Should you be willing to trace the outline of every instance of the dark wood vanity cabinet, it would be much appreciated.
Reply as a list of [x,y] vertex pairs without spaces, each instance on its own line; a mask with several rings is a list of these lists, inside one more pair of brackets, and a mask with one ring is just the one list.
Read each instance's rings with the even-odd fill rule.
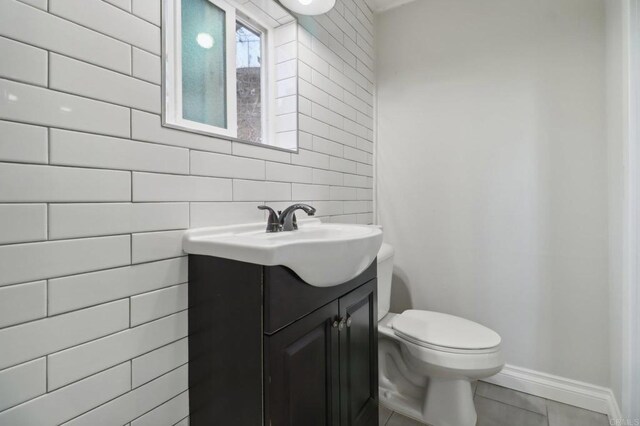
[[376,261],[356,279],[335,287],[319,288],[306,284],[290,270],[280,266],[268,267],[206,256],[189,255],[189,353],[190,415],[191,425],[279,426],[374,426],[378,424],[377,304]]

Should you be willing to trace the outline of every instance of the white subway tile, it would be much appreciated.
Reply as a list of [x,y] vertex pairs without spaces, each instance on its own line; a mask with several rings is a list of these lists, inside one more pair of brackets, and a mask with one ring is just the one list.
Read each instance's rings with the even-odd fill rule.
[[299,115],[299,122],[300,130],[314,135],[319,136],[326,138],[330,138],[330,126],[326,123],[320,121],[314,118],[303,115]]
[[266,179],[274,181],[289,182],[312,183],[312,168],[297,166],[287,164],[267,162]]
[[0,287],[0,328],[9,326],[45,317],[47,315],[46,296],[46,281],[39,281],[30,283]]
[[[299,108],[298,112],[301,114],[307,115],[311,115],[312,102],[309,100],[301,96],[299,96]],[[311,150],[311,147],[307,148]],[[301,134],[305,132],[300,132]],[[309,133],[304,133],[307,134]]]
[[0,368],[4,368],[95,339],[125,329],[129,326],[129,300],[122,300],[66,314],[30,322],[0,330],[0,345],[4,348],[0,353]]
[[353,224],[357,224],[358,222],[358,216],[355,214],[352,214],[348,215],[341,215],[333,216],[329,219],[332,223]]
[[367,135],[368,129],[363,126],[362,125],[348,119],[344,119],[344,130],[348,132],[356,135],[362,137],[367,137]]
[[373,222],[373,214],[371,213],[361,213],[357,215],[357,223],[360,224],[372,224]]
[[48,356],[47,367],[47,383],[49,392],[77,380],[120,363],[187,336],[187,312],[182,312],[141,326],[128,329]]
[[191,227],[219,226],[235,224],[261,222],[265,219],[265,213],[257,208],[258,203],[254,202],[220,202],[218,203],[191,203],[190,210],[190,221]]
[[299,184],[294,183],[292,186],[292,198],[295,200],[304,200],[308,201],[317,200],[330,200],[330,186],[315,185],[311,185]]
[[24,82],[43,86],[47,86],[47,51],[40,49],[2,37],[0,37],[0,57],[7,59],[0,61],[0,77],[3,77]]
[[299,95],[315,103],[328,107],[329,103],[329,94],[325,92],[308,82],[300,78],[298,84]]
[[357,163],[357,174],[363,175],[371,177],[373,176],[373,166],[365,164],[359,163]]
[[0,276],[0,285],[5,285],[85,272],[124,265],[130,263],[130,236],[112,236],[111,237],[93,238],[74,240],[53,241],[0,246],[0,268],[3,272]]
[[338,185],[338,186],[343,185],[344,181],[344,175],[338,172],[325,170],[313,169],[313,184]]
[[324,154],[311,151],[305,150],[300,149],[298,153],[292,155],[292,163],[294,164],[317,168],[329,169],[329,156]]
[[147,413],[132,422],[131,421],[131,426],[156,426],[161,424],[172,425],[189,415],[189,395],[187,390],[179,395]]
[[358,137],[357,140],[357,145],[356,145],[358,149],[365,151],[369,153],[373,153],[373,143],[367,139]]
[[160,86],[153,84],[90,64],[53,53],[49,56],[49,88],[103,101],[157,113],[161,113],[161,93]]
[[331,200],[353,200],[357,199],[357,191],[355,188],[341,187],[337,187],[333,186],[335,187],[331,187]]
[[161,23],[161,0],[132,0],[132,13],[137,16],[150,22],[159,27]]
[[132,327],[187,309],[188,305],[188,294],[187,283],[131,297],[131,323]]
[[298,47],[299,60],[307,65],[314,70],[321,73],[325,75],[329,75],[329,64],[309,48],[302,45]]
[[8,408],[24,402],[43,394],[46,392],[46,358],[41,358],[0,371],[0,412]]
[[313,103],[312,106],[312,117],[320,121],[328,124],[334,127],[343,128],[344,118],[339,114],[333,111],[318,104]]
[[46,11],[47,10],[48,0],[18,0],[20,1]]
[[46,126],[58,127],[124,137],[129,137],[130,129],[129,109],[123,107],[110,104],[20,83],[0,79],[0,118],[10,120]]
[[0,244],[4,244],[39,241],[47,239],[47,208],[46,204],[0,204]]
[[330,169],[332,170],[339,171],[347,173],[356,173],[357,167],[355,162],[336,157],[330,157]]
[[38,163],[47,163],[48,157],[47,128],[43,127],[33,126],[23,124],[4,121],[0,121],[0,161],[8,161]]
[[116,424],[124,424],[149,411],[182,392],[188,389],[188,366],[183,366],[166,374],[147,384],[131,391],[116,399],[74,419],[64,426],[112,426]]
[[329,139],[342,144],[351,146],[355,147],[357,144],[357,136],[344,131],[335,127],[330,127],[329,132]]
[[127,392],[130,388],[130,363],[125,363],[85,379],[55,392],[46,394],[8,410],[0,413],[0,425],[21,425],[56,426],[82,413],[113,399]]
[[148,171],[183,174],[189,174],[189,151],[186,149],[97,135],[92,134],[53,129],[50,133],[50,163],[55,164],[141,171]]
[[298,61],[298,76],[299,78],[304,80],[309,84],[310,84],[312,77],[312,68],[308,65],[302,61]]
[[103,0],[113,5],[129,12],[131,12],[131,0]]
[[334,97],[329,97],[329,109],[349,119],[354,120],[357,118],[357,111],[352,107],[348,105],[344,102]]
[[351,174],[344,174],[344,186],[356,187],[365,188],[369,187],[369,183],[366,177],[364,176],[355,175]]
[[343,201],[317,201],[313,203],[315,208],[316,207],[318,212],[317,215],[326,216],[339,215],[343,213]]
[[232,199],[232,184],[230,179],[224,179],[205,177],[169,175],[133,172],[133,201],[226,201]]
[[346,146],[344,150],[344,158],[347,159],[360,162],[361,163],[366,163],[368,159],[368,153],[364,151],[350,147]]
[[164,127],[161,126],[161,119],[159,115],[133,110],[131,127],[132,131],[132,138],[138,140],[183,147],[207,151],[231,153],[231,142],[229,141],[183,131]]
[[132,262],[135,263],[149,262],[154,260],[165,259],[184,255],[182,248],[182,238],[185,232],[181,230],[177,231],[166,231],[132,234]]
[[258,160],[221,154],[210,153],[199,151],[191,151],[191,174],[195,175],[236,178],[253,179],[261,180],[265,178],[265,162],[262,160]]
[[268,201],[291,200],[291,183],[283,183],[256,181],[241,180],[233,179],[233,195],[234,201]]
[[313,150],[317,152],[328,154],[334,156],[342,157],[344,150],[344,146],[339,143],[331,141],[327,139],[316,136],[313,136]]
[[0,202],[62,202],[85,201],[129,201],[131,196],[130,173],[122,171],[102,170],[7,163],[0,163],[0,180],[3,184],[0,188]]
[[313,145],[313,135],[303,132],[298,132],[299,137],[298,140],[298,148],[301,149],[310,150],[314,150]]
[[143,232],[170,229],[181,229],[189,227],[189,203],[94,203],[92,204],[50,204],[49,209],[49,239],[56,239]]
[[369,201],[373,200],[373,190],[371,189],[357,189],[357,199],[360,200],[369,200]]
[[188,265],[187,257],[156,262],[135,265],[119,268],[49,280],[49,315],[57,314],[68,311],[130,296],[185,282],[188,280]]
[[160,57],[134,47],[132,49],[132,58],[133,76],[155,84],[161,84],[161,59]]
[[161,53],[160,28],[134,16],[118,8],[113,7],[99,0],[49,0],[49,12],[127,43],[156,54]]
[[287,163],[291,163],[291,153],[275,150],[260,146],[241,143],[233,143],[233,154],[237,156],[255,158],[278,162]]
[[[66,55],[124,73],[129,73],[131,66],[130,46],[114,39],[103,35],[46,12],[15,1],[5,0],[0,3],[0,35],[48,50]],[[83,10],[83,4],[78,9]]]
[[188,338],[184,338],[175,342],[155,350],[132,360],[132,387],[136,388],[188,362]]
[[172,426],[190,426],[190,421],[189,417],[185,417],[187,418],[183,419],[179,422]]
[[359,213],[363,213],[369,211],[369,201],[344,201],[344,214]]
[[[276,69],[276,79],[278,83],[282,82],[282,80],[288,79],[292,80],[293,87],[295,87],[295,83],[296,69],[297,60],[296,59],[284,62],[277,64]],[[279,83],[275,93],[279,96],[293,95],[284,87],[282,87],[283,93],[281,93]]]
[[321,73],[314,70],[312,73],[312,84],[317,87],[335,97],[341,100],[343,99],[343,95],[344,89],[337,84],[329,78]]

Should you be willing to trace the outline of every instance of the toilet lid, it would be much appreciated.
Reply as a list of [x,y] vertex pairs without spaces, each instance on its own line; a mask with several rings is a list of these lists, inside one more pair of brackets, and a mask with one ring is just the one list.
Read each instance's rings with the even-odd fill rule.
[[488,349],[498,346],[501,342],[501,337],[494,331],[475,322],[451,315],[435,312],[419,310],[407,310],[393,319],[392,327],[399,336],[403,335],[411,339],[431,345],[447,348],[466,350]]

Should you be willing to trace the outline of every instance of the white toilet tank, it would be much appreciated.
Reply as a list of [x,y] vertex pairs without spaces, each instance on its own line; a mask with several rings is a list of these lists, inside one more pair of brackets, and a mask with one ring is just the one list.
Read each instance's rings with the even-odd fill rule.
[[389,312],[390,306],[390,297],[392,278],[393,267],[394,247],[388,244],[383,243],[377,255],[377,265],[378,309],[378,322]]

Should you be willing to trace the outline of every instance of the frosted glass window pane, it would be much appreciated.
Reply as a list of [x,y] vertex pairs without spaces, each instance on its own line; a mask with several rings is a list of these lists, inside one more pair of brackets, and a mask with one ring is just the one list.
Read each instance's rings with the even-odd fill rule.
[[226,95],[225,11],[206,0],[182,0],[182,110],[183,118],[189,120],[222,128],[227,128]]
[[261,71],[262,47],[261,34],[247,27],[242,22],[236,22],[236,67],[237,89],[237,105],[238,139],[259,143],[262,142],[262,114]]

